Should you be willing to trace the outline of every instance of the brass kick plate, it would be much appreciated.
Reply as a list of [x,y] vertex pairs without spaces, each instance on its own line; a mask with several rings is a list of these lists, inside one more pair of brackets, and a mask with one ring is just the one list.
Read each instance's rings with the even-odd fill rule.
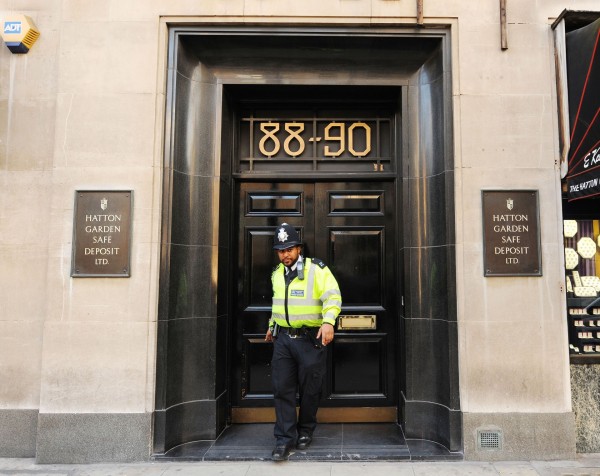
[[376,329],[376,315],[346,315],[338,317],[338,330],[372,330]]
[[[398,411],[397,407],[345,407],[341,408],[329,407],[327,408],[319,408],[317,418],[319,423],[346,423],[397,422],[398,418]],[[250,408],[241,408],[232,408],[231,418],[233,423],[271,423],[275,422],[275,411],[273,407]]]

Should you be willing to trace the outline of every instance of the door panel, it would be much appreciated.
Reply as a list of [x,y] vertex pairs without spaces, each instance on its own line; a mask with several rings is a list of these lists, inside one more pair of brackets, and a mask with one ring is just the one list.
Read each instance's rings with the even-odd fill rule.
[[327,379],[323,391],[321,407],[388,407],[397,405],[394,380],[396,318],[395,304],[396,286],[393,247],[395,237],[394,204],[394,182],[362,183],[335,182],[315,183],[240,183],[239,188],[239,230],[238,264],[236,282],[238,286],[237,316],[234,337],[232,407],[236,408],[272,406],[270,359],[273,347],[263,341],[270,313],[271,299],[271,271],[279,262],[272,248],[272,237],[278,223],[286,222],[296,227],[305,245],[305,256],[320,258],[332,269],[340,285],[343,302],[342,314],[351,320],[355,316],[368,316],[359,322],[375,322],[371,328],[336,330],[336,337],[329,350]]
[[335,339],[335,357],[332,370],[332,395],[340,397],[357,393],[374,397],[385,398],[384,376],[380,370],[385,366],[385,337],[379,336],[366,336],[362,335],[352,336],[342,336],[338,335]]
[[384,247],[384,228],[374,229],[362,227],[358,228],[350,228],[339,229],[331,226],[329,235],[330,239],[329,245],[331,249],[328,255],[328,265],[332,266],[343,283],[344,290],[343,301],[346,306],[382,306],[384,293],[383,283],[384,259],[383,253]]

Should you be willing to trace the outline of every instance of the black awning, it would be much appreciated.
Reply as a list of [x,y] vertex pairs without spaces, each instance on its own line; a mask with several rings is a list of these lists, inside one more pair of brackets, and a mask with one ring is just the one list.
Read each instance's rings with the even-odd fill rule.
[[571,130],[567,177],[568,191],[568,197],[569,201],[589,197],[600,196],[600,18],[589,25],[567,33],[566,38],[570,130]]

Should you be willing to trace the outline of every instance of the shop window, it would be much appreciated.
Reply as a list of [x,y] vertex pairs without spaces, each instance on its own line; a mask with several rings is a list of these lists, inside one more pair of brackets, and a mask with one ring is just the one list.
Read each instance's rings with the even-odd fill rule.
[[569,345],[572,363],[585,363],[600,362],[600,208],[598,214],[598,219],[565,219],[563,223],[564,227],[564,236],[566,280],[568,315]]

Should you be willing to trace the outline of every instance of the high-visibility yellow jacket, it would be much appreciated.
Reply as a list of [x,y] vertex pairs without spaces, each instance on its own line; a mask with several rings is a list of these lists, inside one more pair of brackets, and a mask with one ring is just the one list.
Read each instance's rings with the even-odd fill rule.
[[269,323],[270,328],[276,323],[284,327],[320,327],[324,322],[335,326],[335,321],[341,310],[342,299],[338,283],[329,268],[321,261],[317,259],[306,258],[304,264],[304,280],[295,277],[286,288],[285,267],[282,263],[275,269],[272,275],[273,297],[272,313]]

